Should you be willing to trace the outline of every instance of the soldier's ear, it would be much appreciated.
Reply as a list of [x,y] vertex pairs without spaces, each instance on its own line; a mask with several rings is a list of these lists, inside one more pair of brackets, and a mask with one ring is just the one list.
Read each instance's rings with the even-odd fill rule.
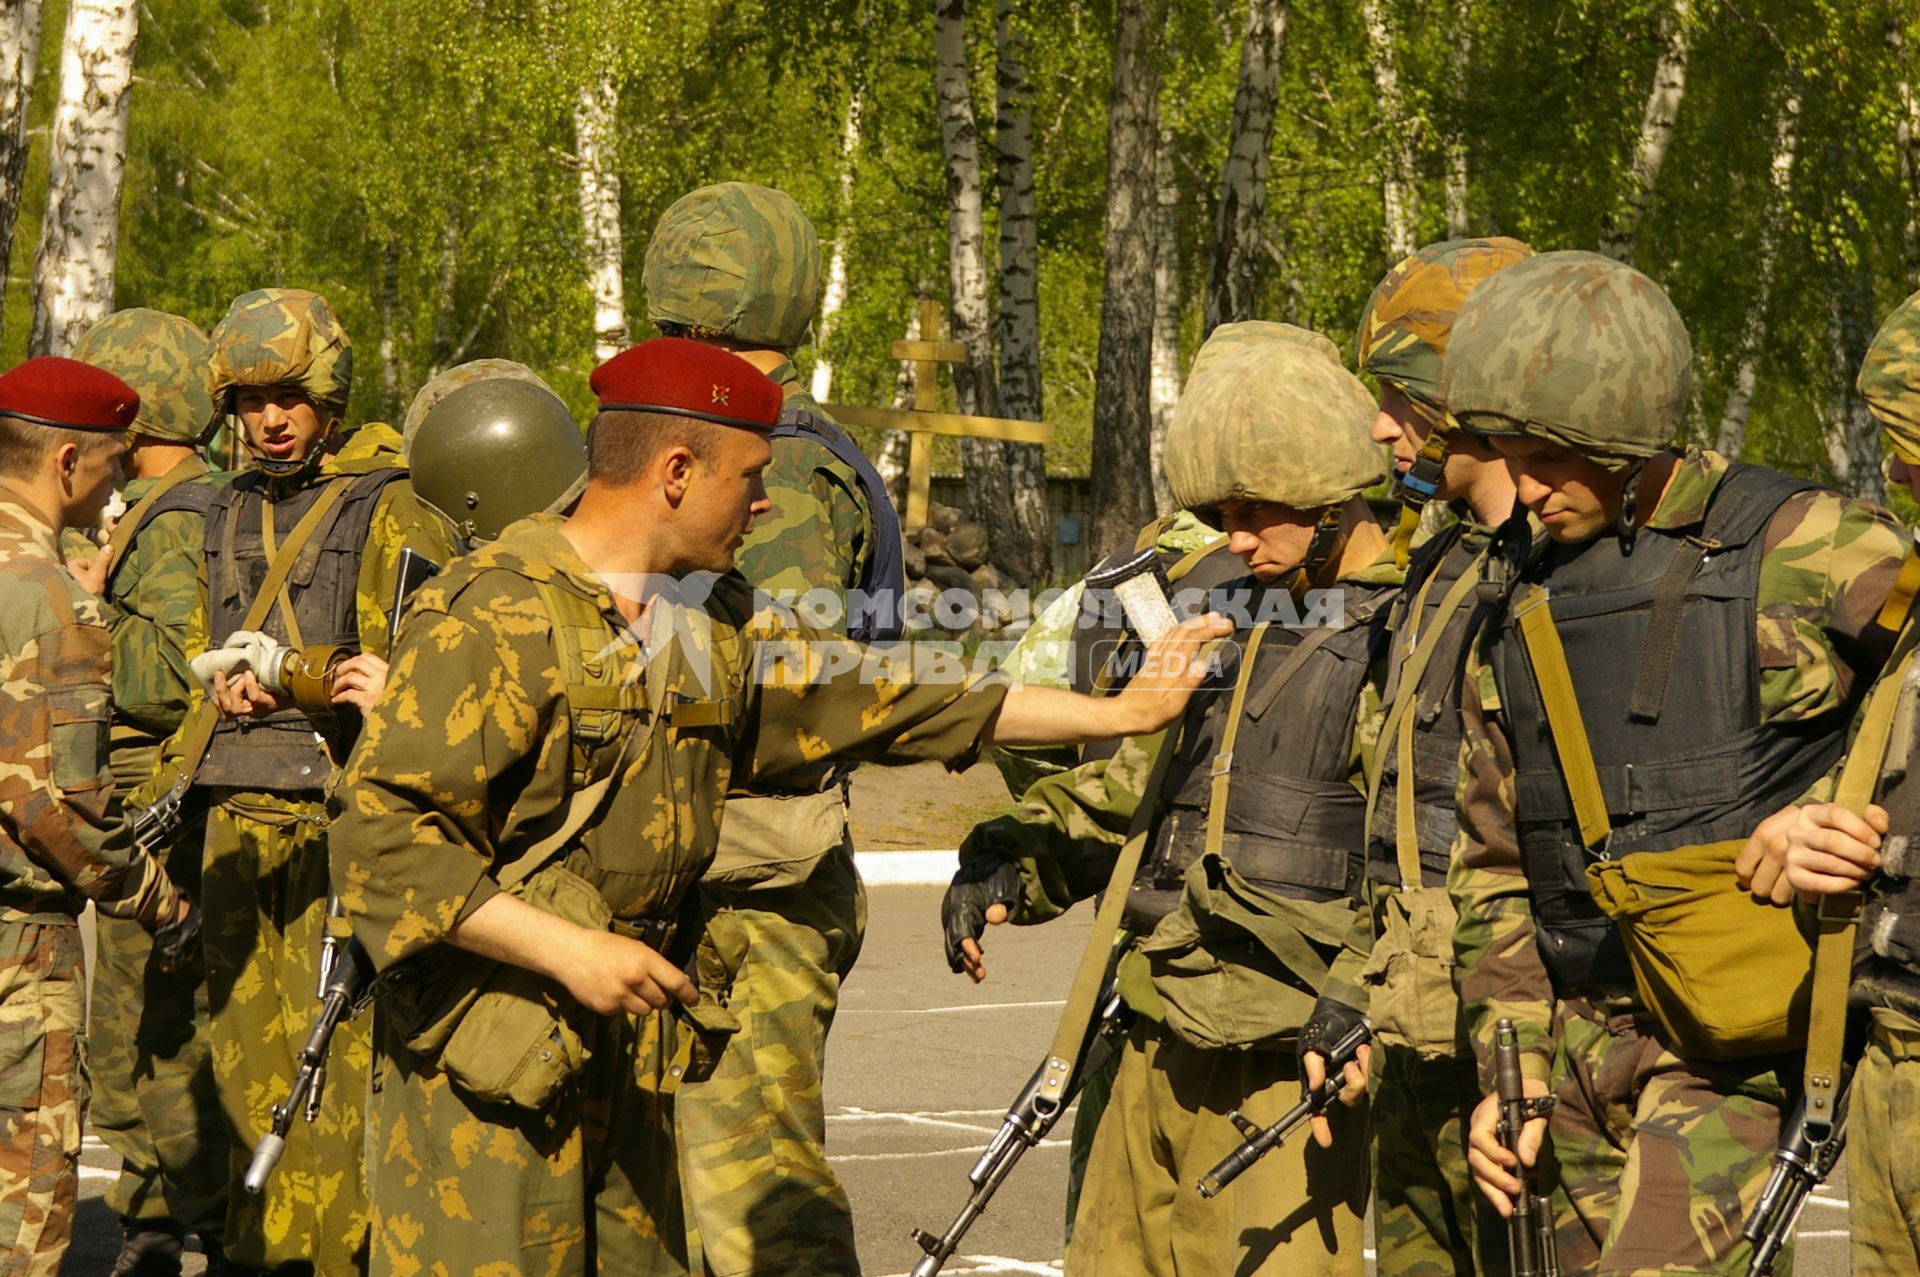
[[656,475],[664,496],[670,505],[679,506],[691,489],[698,466],[698,460],[692,449],[682,443],[673,443],[661,449],[650,469]]

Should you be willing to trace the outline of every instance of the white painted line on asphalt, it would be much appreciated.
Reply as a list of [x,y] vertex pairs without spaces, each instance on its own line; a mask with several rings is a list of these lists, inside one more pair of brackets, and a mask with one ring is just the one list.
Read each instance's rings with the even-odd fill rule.
[[976,1134],[990,1134],[993,1128],[936,1117],[928,1114],[878,1111],[870,1111],[851,1106],[842,1116],[854,1118],[889,1119],[909,1125],[961,1130]]
[[[853,1154],[829,1154],[829,1162],[836,1163],[909,1161],[962,1155],[976,1157],[985,1150],[987,1144],[975,1144],[951,1148],[924,1151]],[[1040,1142],[1036,1147],[1042,1149],[1069,1148],[1072,1141],[1064,1139],[1057,1140],[1049,1139]]]
[[[1052,1277],[1062,1271],[1062,1261],[1041,1262],[986,1255],[956,1255],[943,1266],[943,1272],[970,1274],[1017,1274],[1035,1277]],[[902,1272],[887,1277],[910,1277],[910,1273]]]
[[91,1180],[104,1180],[109,1181],[118,1180],[120,1173],[119,1167],[108,1168],[83,1165],[79,1167],[79,1178],[84,1181]]
[[997,1117],[1006,1113],[1004,1108],[978,1109],[898,1111],[870,1110],[858,1107],[850,1107],[842,1111],[826,1115],[828,1121],[843,1120],[860,1120],[864,1121],[881,1120],[903,1116],[941,1118],[974,1117]]
[[856,852],[856,864],[861,877],[868,886],[945,886],[951,881],[959,866],[957,849]]
[[869,1008],[843,1007],[836,1013],[840,1016],[855,1014],[925,1015],[967,1012],[1056,1008],[1065,1006],[1065,999],[979,1004],[966,1004],[920,1008]]
[[1822,1239],[1851,1237],[1850,1229],[1809,1230],[1803,1229],[1796,1232],[1796,1239]]
[[1811,1204],[1844,1209],[1850,1209],[1850,1201],[1845,1198],[1839,1198],[1818,1193],[1811,1193],[1807,1199]]

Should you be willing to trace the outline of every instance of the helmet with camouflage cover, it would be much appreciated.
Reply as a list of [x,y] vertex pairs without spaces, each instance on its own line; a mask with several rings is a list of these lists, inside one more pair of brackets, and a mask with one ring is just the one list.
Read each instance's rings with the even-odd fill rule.
[[1527,436],[1566,446],[1607,468],[1621,471],[1671,446],[1683,422],[1691,386],[1691,344],[1684,322],[1661,287],[1627,264],[1592,252],[1562,251],[1538,255],[1503,270],[1476,288],[1461,307],[1443,363],[1439,394],[1462,427],[1483,436]]
[[403,419],[402,436],[406,453],[410,456],[411,446],[422,422],[432,408],[461,387],[481,381],[500,379],[519,380],[553,394],[550,385],[529,367],[516,361],[497,358],[482,358],[448,368],[427,381],[414,396]]
[[671,327],[695,338],[720,338],[751,345],[791,349],[805,342],[820,290],[821,258],[816,230],[791,196],[781,191],[738,181],[699,188],[676,201],[660,219],[648,247],[642,272],[650,322],[666,331]]
[[443,516],[469,541],[494,539],[508,524],[534,513],[559,511],[576,499],[585,483],[588,456],[580,428],[562,401],[529,371],[525,377],[497,376],[458,384],[423,413],[407,449],[414,493]]
[[1361,382],[1339,362],[1337,348],[1270,332],[1258,340],[1239,339],[1240,349],[1209,358],[1204,347],[1172,416],[1164,451],[1168,483],[1176,499],[1188,509],[1208,509],[1230,500],[1273,502],[1302,512],[1335,507],[1383,479],[1387,469],[1384,451],[1367,437],[1376,404]]
[[[245,386],[293,386],[307,395],[336,421],[345,408],[352,381],[352,344],[323,296],[305,290],[270,288],[246,293],[236,299],[212,335],[216,399],[225,411],[233,412],[233,391]],[[241,431],[254,462],[270,475],[287,476],[317,465],[325,448],[316,445],[302,458],[282,460],[261,455]]]
[[1355,363],[1363,370],[1392,385],[1436,416],[1446,410],[1438,389],[1442,363],[1454,321],[1468,293],[1489,276],[1534,255],[1532,249],[1520,241],[1503,237],[1452,240],[1424,247],[1392,268],[1376,287],[1363,310],[1355,340]]
[[1273,341],[1287,341],[1319,351],[1336,360],[1340,357],[1338,348],[1330,339],[1317,332],[1279,321],[1251,320],[1218,325],[1210,333],[1195,356],[1188,373],[1188,381],[1211,365],[1250,346]]
[[212,344],[202,329],[184,317],[146,308],[130,308],[114,312],[93,325],[76,346],[71,357],[113,373],[139,393],[140,407],[128,434],[130,443],[136,435],[190,446],[204,444],[220,420],[213,391]]
[[1857,386],[1873,415],[1879,420],[1894,454],[1908,466],[1920,466],[1920,291],[1905,299],[1888,317],[1871,342],[1858,375]]

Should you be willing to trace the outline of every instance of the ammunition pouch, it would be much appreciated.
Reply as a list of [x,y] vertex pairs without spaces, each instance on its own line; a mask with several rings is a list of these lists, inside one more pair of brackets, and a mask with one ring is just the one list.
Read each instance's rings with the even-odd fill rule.
[[1472,1058],[1472,1047],[1466,1035],[1460,999],[1455,989],[1452,935],[1458,915],[1444,888],[1419,887],[1383,892],[1376,911],[1376,939],[1360,980],[1369,990],[1368,1014],[1378,1041],[1413,1048],[1422,1059]]

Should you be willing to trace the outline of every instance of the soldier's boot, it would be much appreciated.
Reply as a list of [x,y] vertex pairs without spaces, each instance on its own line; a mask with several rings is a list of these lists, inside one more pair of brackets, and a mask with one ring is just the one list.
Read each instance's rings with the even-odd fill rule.
[[184,1231],[173,1231],[156,1225],[159,1221],[142,1221],[138,1223],[122,1222],[123,1244],[111,1272],[111,1277],[178,1277],[182,1270],[182,1256],[184,1249]]

